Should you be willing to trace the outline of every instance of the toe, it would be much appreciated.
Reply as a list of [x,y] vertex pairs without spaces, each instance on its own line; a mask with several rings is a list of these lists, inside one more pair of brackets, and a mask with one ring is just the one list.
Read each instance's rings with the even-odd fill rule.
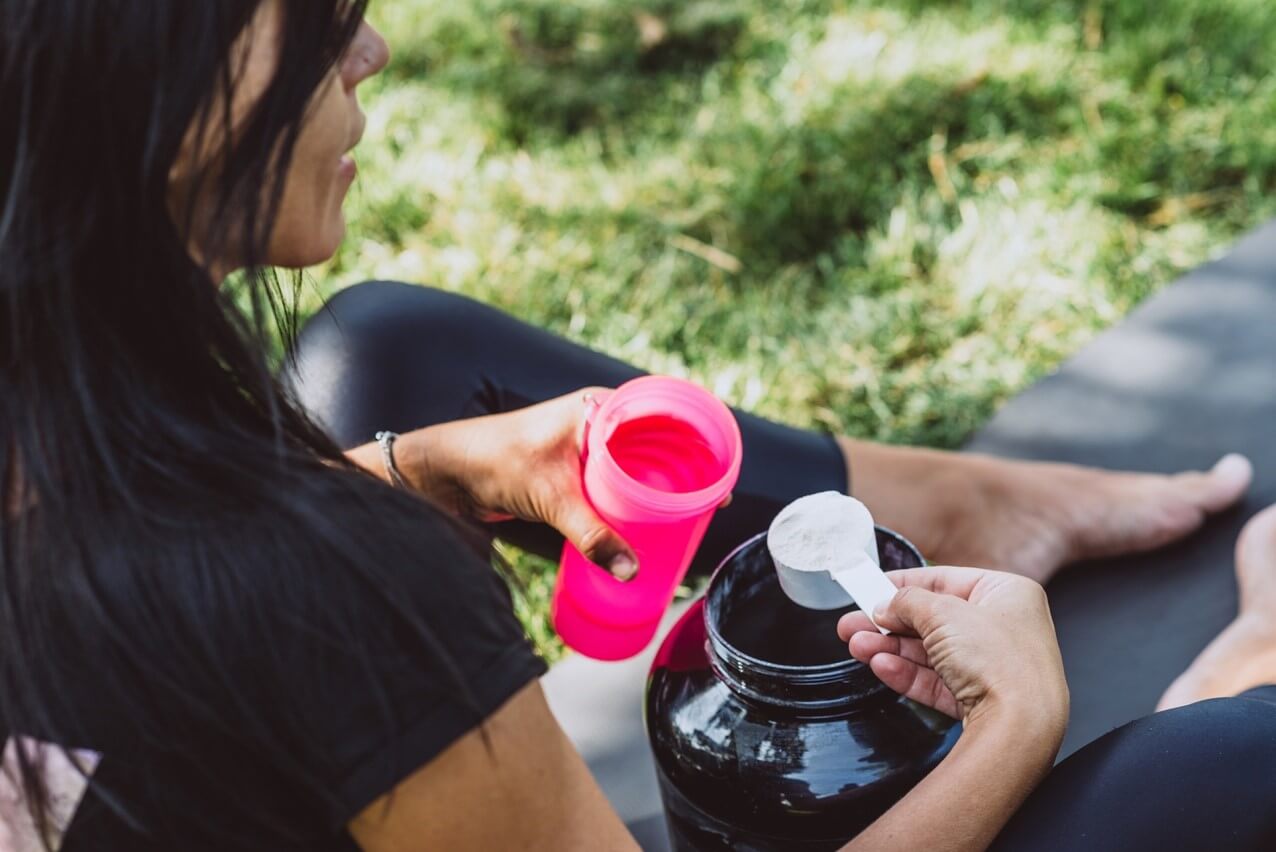
[[1225,456],[1208,472],[1192,472],[1179,474],[1172,479],[1181,496],[1198,508],[1209,513],[1219,512],[1232,505],[1244,495],[1253,480],[1253,466],[1245,456],[1233,453]]

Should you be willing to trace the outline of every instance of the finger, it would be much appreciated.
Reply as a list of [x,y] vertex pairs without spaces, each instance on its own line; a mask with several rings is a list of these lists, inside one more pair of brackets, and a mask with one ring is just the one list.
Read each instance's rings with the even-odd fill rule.
[[862,662],[867,662],[875,655],[885,653],[900,657],[924,666],[929,666],[929,659],[921,640],[911,637],[902,637],[895,634],[885,636],[874,629],[853,634],[849,642],[851,655]]
[[564,404],[564,410],[569,418],[568,427],[573,430],[577,449],[583,451],[588,424],[597,411],[614,391],[600,386],[591,386],[560,398],[554,402]]
[[[857,632],[851,637],[848,643],[848,650],[852,657],[863,663],[870,663],[873,657],[879,654],[892,654],[897,655],[900,649],[898,637],[891,635],[883,635],[875,630]],[[882,641],[874,641],[874,636],[880,637]]]
[[1254,470],[1251,462],[1243,455],[1234,453],[1223,456],[1209,472],[1186,472],[1175,475],[1172,479],[1177,493],[1190,501],[1200,509],[1209,513],[1216,513],[1232,505],[1244,495],[1252,483]]
[[718,509],[724,509],[728,507],[732,504],[734,497],[733,493],[729,493],[723,500],[719,505]]
[[843,615],[839,620],[837,626],[837,632],[840,639],[844,642],[848,642],[855,633],[862,631],[877,631],[869,616],[860,610],[854,610]]
[[886,576],[899,588],[916,587],[936,593],[968,599],[976,586],[986,575],[998,573],[976,568],[948,566],[929,566],[887,572]]
[[964,601],[952,595],[936,593],[920,586],[909,586],[901,589],[893,598],[874,613],[874,620],[878,626],[894,632],[901,632],[923,637],[934,630],[937,625],[951,619],[955,605],[965,605]]
[[636,575],[639,565],[635,554],[625,541],[604,522],[589,506],[582,496],[578,496],[568,503],[560,503],[552,525],[572,543],[580,553],[592,562],[609,570],[617,579],[628,581]]
[[960,717],[956,701],[937,673],[932,669],[895,655],[882,653],[873,657],[870,663],[871,670],[885,685],[897,693],[956,719]]

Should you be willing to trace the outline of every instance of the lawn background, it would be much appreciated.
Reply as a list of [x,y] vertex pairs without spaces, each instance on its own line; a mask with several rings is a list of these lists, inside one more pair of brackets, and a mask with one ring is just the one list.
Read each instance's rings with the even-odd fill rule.
[[[1276,163],[1276,5],[1264,0],[1051,0],[938,2],[817,0],[373,0],[371,17],[396,50],[393,64],[362,95],[371,122],[359,155],[361,178],[350,201],[350,237],[334,262],[314,275],[304,309],[346,284],[369,277],[397,278],[462,292],[653,371],[692,377],[733,403],[797,425],[896,442],[954,447],[1009,396],[1047,371],[1177,273],[1220,253],[1241,232],[1272,214]],[[546,621],[551,566],[513,552],[520,614],[541,651],[552,660],[562,652]]]

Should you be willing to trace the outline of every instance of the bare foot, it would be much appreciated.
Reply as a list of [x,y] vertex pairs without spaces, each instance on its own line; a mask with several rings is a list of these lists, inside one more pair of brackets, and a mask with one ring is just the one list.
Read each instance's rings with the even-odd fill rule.
[[850,459],[853,493],[868,505],[879,522],[911,538],[932,562],[1007,570],[1045,582],[1062,566],[1075,561],[1152,550],[1176,540],[1198,529],[1207,517],[1237,502],[1252,481],[1252,465],[1241,455],[1227,455],[1209,472],[1186,472],[1170,476],[1113,472],[1060,464],[1010,461],[988,457],[879,445],[843,439],[841,446]]
[[1240,604],[1238,617],[1207,646],[1183,674],[1179,676],[1162,697],[1157,710],[1168,709],[1208,698],[1234,696],[1254,687],[1276,683],[1276,506],[1272,506],[1253,518],[1243,530],[1236,547],[1236,572],[1238,581]]

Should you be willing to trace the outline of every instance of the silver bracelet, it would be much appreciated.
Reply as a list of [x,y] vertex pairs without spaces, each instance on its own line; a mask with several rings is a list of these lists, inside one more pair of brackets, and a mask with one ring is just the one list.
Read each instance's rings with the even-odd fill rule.
[[390,481],[395,487],[406,489],[410,487],[396,465],[393,450],[394,444],[399,435],[390,431],[381,431],[376,434],[376,440],[381,450],[384,466]]

